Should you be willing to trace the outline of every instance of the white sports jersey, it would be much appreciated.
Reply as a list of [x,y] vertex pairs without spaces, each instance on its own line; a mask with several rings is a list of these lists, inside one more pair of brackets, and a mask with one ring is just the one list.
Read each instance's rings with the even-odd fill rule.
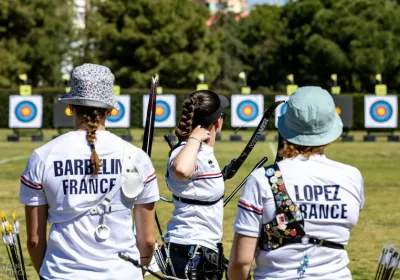
[[[358,169],[326,158],[325,156],[313,155],[307,160],[299,156],[293,159],[285,159],[278,163],[289,196],[293,202],[299,206],[304,218],[304,229],[307,235],[316,238],[347,245],[350,235],[351,228],[355,226],[364,203],[363,179]],[[256,257],[255,279],[298,279],[304,252],[308,254],[309,264],[302,279],[351,279],[351,274],[347,267],[349,260],[346,250],[335,249],[313,245],[290,244],[271,251],[258,250]],[[252,173],[245,185],[239,201],[238,211],[234,226],[234,231],[243,235],[259,238],[261,226],[275,219],[275,204],[272,191],[263,167]]]
[[155,172],[149,157],[141,150],[137,151],[136,167],[146,186],[135,202],[126,202],[120,189],[111,201],[111,205],[125,205],[127,210],[113,212],[105,214],[105,224],[111,228],[111,236],[105,241],[101,242],[96,240],[95,229],[99,225],[100,215],[91,215],[87,213],[92,207],[98,205],[109,191],[120,184],[120,178],[124,148],[124,140],[108,131],[97,131],[95,144],[96,150],[103,165],[100,170],[98,177],[92,177],[91,152],[86,140],[86,131],[73,131],[62,135],[35,150],[31,156],[21,178],[20,197],[21,204],[35,206],[48,204],[48,221],[52,223],[45,258],[39,274],[46,279],[142,279],[141,270],[118,257],[118,252],[126,252],[134,259],[140,258],[132,230],[132,219],[131,210],[134,204],[143,204],[155,202],[159,199],[159,194]]
[[[223,205],[222,198],[219,202],[213,205],[196,205],[188,204],[174,200],[174,207],[173,216],[167,224],[167,233],[165,237],[166,241],[185,245],[198,244],[212,249],[217,250],[217,243],[221,241],[222,237]],[[214,148],[206,145],[202,145],[198,153],[194,174],[188,180],[179,180],[174,177],[171,169],[174,159],[183,148],[186,142],[183,142],[181,146],[175,149],[172,153],[168,161],[166,178],[167,186],[176,196],[191,199],[206,201],[215,201],[221,198],[224,193],[224,183],[222,174],[219,166],[214,154]]]

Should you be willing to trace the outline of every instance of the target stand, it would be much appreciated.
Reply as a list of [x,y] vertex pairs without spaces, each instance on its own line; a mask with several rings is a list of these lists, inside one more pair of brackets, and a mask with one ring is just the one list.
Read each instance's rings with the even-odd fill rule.
[[367,131],[367,135],[364,135],[363,137],[363,141],[366,142],[375,142],[378,136],[379,137],[386,137],[388,142],[400,142],[400,135],[395,135],[395,129],[391,129],[387,131],[383,131],[374,129],[375,130],[369,129]]
[[354,140],[354,136],[349,134],[351,129],[353,125],[353,97],[350,95],[332,95],[335,105],[335,110],[341,119],[343,126],[343,132],[341,136],[342,143],[343,142],[353,142]]
[[364,95],[364,125],[368,134],[363,136],[363,140],[366,142],[372,142],[376,141],[376,136],[386,136],[388,142],[399,142],[400,138],[398,135],[394,135],[394,132],[398,125],[398,99],[397,95],[388,95],[384,96],[370,95]]
[[117,135],[123,139],[124,140],[128,142],[133,142],[134,138],[131,133],[130,129],[128,128],[107,128],[108,131]]
[[241,142],[242,140],[242,139],[241,135],[235,134],[231,135],[230,136],[230,141],[233,142]]
[[40,142],[44,141],[43,131],[40,127],[40,129],[33,129],[26,128],[22,129],[13,129],[13,134],[7,136],[7,141],[10,142],[19,142],[20,140],[20,138],[26,137],[30,137],[32,142]]
[[62,102],[58,100],[58,96],[53,99],[53,125],[57,130],[57,135],[53,135],[52,139],[54,139],[61,135],[74,129],[74,124],[73,120],[72,113],[69,109],[67,104],[63,103]]

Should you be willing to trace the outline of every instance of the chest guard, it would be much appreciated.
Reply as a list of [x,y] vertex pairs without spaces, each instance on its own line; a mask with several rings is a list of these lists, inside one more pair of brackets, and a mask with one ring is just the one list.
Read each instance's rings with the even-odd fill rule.
[[305,233],[303,229],[304,225],[304,220],[298,205],[295,205],[288,194],[278,165],[276,164],[266,167],[265,168],[265,175],[269,181],[274,198],[276,209],[276,218],[269,222],[262,225],[258,247],[262,250],[270,251],[291,243],[298,243],[293,241],[301,240]]

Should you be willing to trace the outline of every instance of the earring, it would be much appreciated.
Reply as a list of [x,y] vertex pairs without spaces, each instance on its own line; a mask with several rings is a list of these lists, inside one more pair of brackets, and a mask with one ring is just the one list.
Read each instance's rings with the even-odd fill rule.
[[74,110],[70,109],[70,115],[73,115],[73,111]]

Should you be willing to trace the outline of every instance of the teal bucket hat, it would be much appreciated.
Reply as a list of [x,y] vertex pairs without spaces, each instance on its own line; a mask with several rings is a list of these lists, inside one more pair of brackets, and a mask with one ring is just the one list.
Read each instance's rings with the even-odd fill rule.
[[282,137],[294,144],[305,146],[320,146],[328,144],[336,140],[342,134],[343,128],[343,124],[340,117],[336,112],[336,108],[332,97],[327,91],[319,87],[309,86],[299,88],[288,98],[286,111],[278,120],[278,130]]

